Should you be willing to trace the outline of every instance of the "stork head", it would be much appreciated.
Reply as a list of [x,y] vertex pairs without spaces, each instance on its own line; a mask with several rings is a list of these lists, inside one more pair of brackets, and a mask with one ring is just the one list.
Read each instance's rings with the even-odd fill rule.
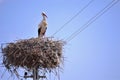
[[44,17],[44,15],[47,19],[48,18],[46,14],[44,13],[46,12],[42,12],[42,16]]

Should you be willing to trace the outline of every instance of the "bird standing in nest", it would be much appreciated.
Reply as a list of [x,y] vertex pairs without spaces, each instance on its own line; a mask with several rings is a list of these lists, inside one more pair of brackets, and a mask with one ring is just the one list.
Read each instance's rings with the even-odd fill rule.
[[38,37],[42,37],[42,39],[44,35],[45,37],[45,33],[47,29],[47,21],[46,20],[47,16],[43,11],[42,13],[43,19],[38,26]]

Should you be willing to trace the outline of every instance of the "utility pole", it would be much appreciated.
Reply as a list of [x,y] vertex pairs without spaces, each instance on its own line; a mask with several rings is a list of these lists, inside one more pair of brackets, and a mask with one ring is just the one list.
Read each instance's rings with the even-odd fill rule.
[[39,78],[39,72],[37,67],[33,69],[33,80],[39,80],[40,76]]
[[37,67],[36,66],[33,70],[33,71],[31,76],[27,75],[27,73],[26,71],[24,77],[25,79],[29,78],[33,78],[33,80],[39,80],[41,78],[46,78],[46,76],[42,75],[44,76],[40,76],[39,73],[39,71]]

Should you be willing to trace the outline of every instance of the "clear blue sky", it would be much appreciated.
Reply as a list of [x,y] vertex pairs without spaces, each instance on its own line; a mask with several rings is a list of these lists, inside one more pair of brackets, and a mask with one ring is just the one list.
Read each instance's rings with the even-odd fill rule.
[[[64,48],[63,54],[65,55],[66,59],[65,61],[63,73],[61,73],[61,80],[114,80],[120,80],[120,1],[102,16],[98,19],[86,29],[68,43],[67,44]],[[46,34],[46,36],[50,37],[56,31],[73,16],[85,6],[90,0],[0,0],[0,43],[5,43],[12,42],[19,39],[28,39],[32,37],[37,37],[37,33],[38,25],[42,18],[41,13],[42,11],[46,12],[46,13],[48,17],[47,21],[48,23],[48,28]],[[94,2],[90,4],[88,8],[87,8],[71,22],[67,25],[58,33],[53,37],[56,39],[65,39],[70,36],[73,32],[77,30],[84,24],[92,17],[102,9],[110,2],[113,0],[94,0]],[[10,76],[8,72],[6,72],[1,80],[7,80]],[[0,68],[0,77],[4,71],[5,68],[1,67]],[[13,78],[8,79],[13,80]]]

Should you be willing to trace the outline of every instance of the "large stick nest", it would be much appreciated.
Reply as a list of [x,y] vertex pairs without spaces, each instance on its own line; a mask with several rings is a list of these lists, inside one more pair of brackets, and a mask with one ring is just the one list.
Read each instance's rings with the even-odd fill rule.
[[48,69],[52,69],[58,67],[60,65],[61,61],[61,60],[63,57],[62,53],[62,49],[64,44],[64,42],[60,40],[53,40],[50,38],[30,38],[32,39],[19,40],[13,43],[10,43],[5,46],[2,50],[3,56],[3,63],[7,69],[10,69],[12,67],[21,67],[29,69],[32,69],[36,67]]

